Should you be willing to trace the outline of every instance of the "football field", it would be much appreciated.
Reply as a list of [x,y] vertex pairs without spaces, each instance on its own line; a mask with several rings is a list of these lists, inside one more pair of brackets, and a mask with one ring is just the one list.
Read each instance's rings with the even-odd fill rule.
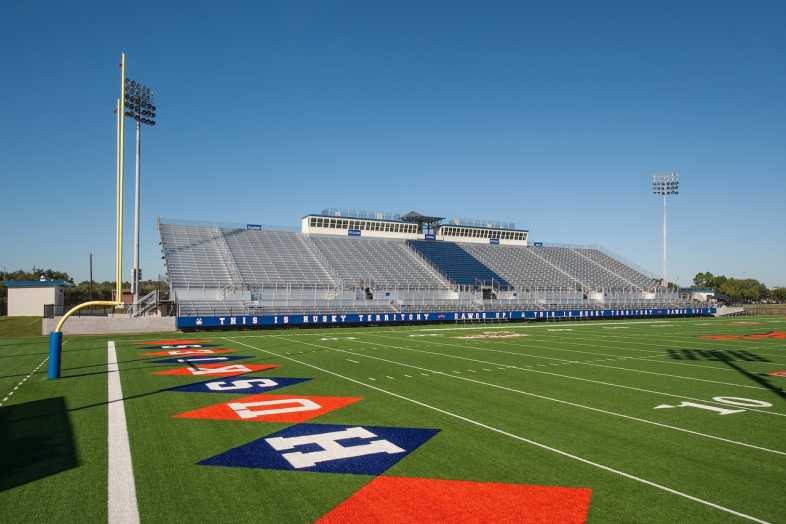
[[0,522],[315,522],[473,521],[480,522],[786,522],[786,392],[786,318],[754,317],[489,324],[448,324],[393,327],[232,331],[126,336],[64,336],[62,380],[46,380],[47,338],[0,339],[0,475]]

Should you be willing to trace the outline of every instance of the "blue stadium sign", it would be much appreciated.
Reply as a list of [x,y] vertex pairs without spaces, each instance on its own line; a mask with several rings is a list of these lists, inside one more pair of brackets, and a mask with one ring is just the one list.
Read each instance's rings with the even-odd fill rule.
[[237,315],[186,317],[177,317],[176,324],[178,329],[241,328],[271,327],[280,326],[372,324],[419,323],[465,321],[508,320],[590,319],[663,317],[682,316],[710,316],[716,312],[716,308],[710,307],[701,308],[651,308],[647,309],[635,308],[592,310],[515,311],[449,312],[395,313],[362,313],[328,314],[323,313],[280,315]]
[[348,236],[361,236],[361,230],[357,229],[348,229]]
[[247,224],[247,230],[257,230],[261,231],[262,230],[262,226],[259,224]]

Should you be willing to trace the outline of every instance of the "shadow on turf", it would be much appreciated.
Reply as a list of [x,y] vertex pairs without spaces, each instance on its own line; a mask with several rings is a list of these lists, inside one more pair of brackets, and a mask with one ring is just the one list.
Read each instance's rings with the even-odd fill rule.
[[786,393],[782,388],[771,383],[766,374],[754,373],[746,370],[737,364],[737,362],[760,362],[767,363],[771,361],[765,357],[743,350],[707,350],[684,349],[680,350],[669,350],[669,356],[674,359],[681,360],[703,361],[722,362],[732,369],[743,375],[754,382],[769,390],[786,401]]
[[13,405],[0,408],[0,491],[41,479],[78,466],[78,457],[68,411],[63,396]]

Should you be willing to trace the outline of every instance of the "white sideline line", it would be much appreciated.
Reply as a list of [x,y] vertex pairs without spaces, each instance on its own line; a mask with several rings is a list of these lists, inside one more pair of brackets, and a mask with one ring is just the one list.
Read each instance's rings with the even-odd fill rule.
[[[570,453],[503,430],[463,416],[384,389],[340,374],[315,365],[234,340],[227,337],[222,337],[227,340],[250,348],[295,362],[380,392],[423,407],[505,436],[512,438],[554,453],[583,463],[588,465],[690,500],[759,524],[770,524],[769,522],[697,497],[688,494],[605,465],[600,464]],[[299,343],[329,349],[334,349],[327,346],[323,346],[306,342],[296,341]]]
[[108,524],[139,524],[139,517],[132,461],[125,414],[122,388],[115,345],[114,341],[108,341],[108,392],[107,396],[108,410]]
[[0,402],[0,407],[12,397],[15,393],[32,375],[36,373],[41,366],[48,361],[49,357],[48,356],[35,367],[35,368],[18,383],[14,386],[12,390],[4,396]]

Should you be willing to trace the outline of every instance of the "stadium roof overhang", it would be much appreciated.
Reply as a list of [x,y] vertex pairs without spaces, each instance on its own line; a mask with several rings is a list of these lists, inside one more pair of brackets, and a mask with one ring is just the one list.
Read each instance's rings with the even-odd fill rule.
[[445,219],[442,217],[426,216],[422,214],[415,211],[411,211],[401,216],[402,221],[415,223],[422,224],[436,224]]

